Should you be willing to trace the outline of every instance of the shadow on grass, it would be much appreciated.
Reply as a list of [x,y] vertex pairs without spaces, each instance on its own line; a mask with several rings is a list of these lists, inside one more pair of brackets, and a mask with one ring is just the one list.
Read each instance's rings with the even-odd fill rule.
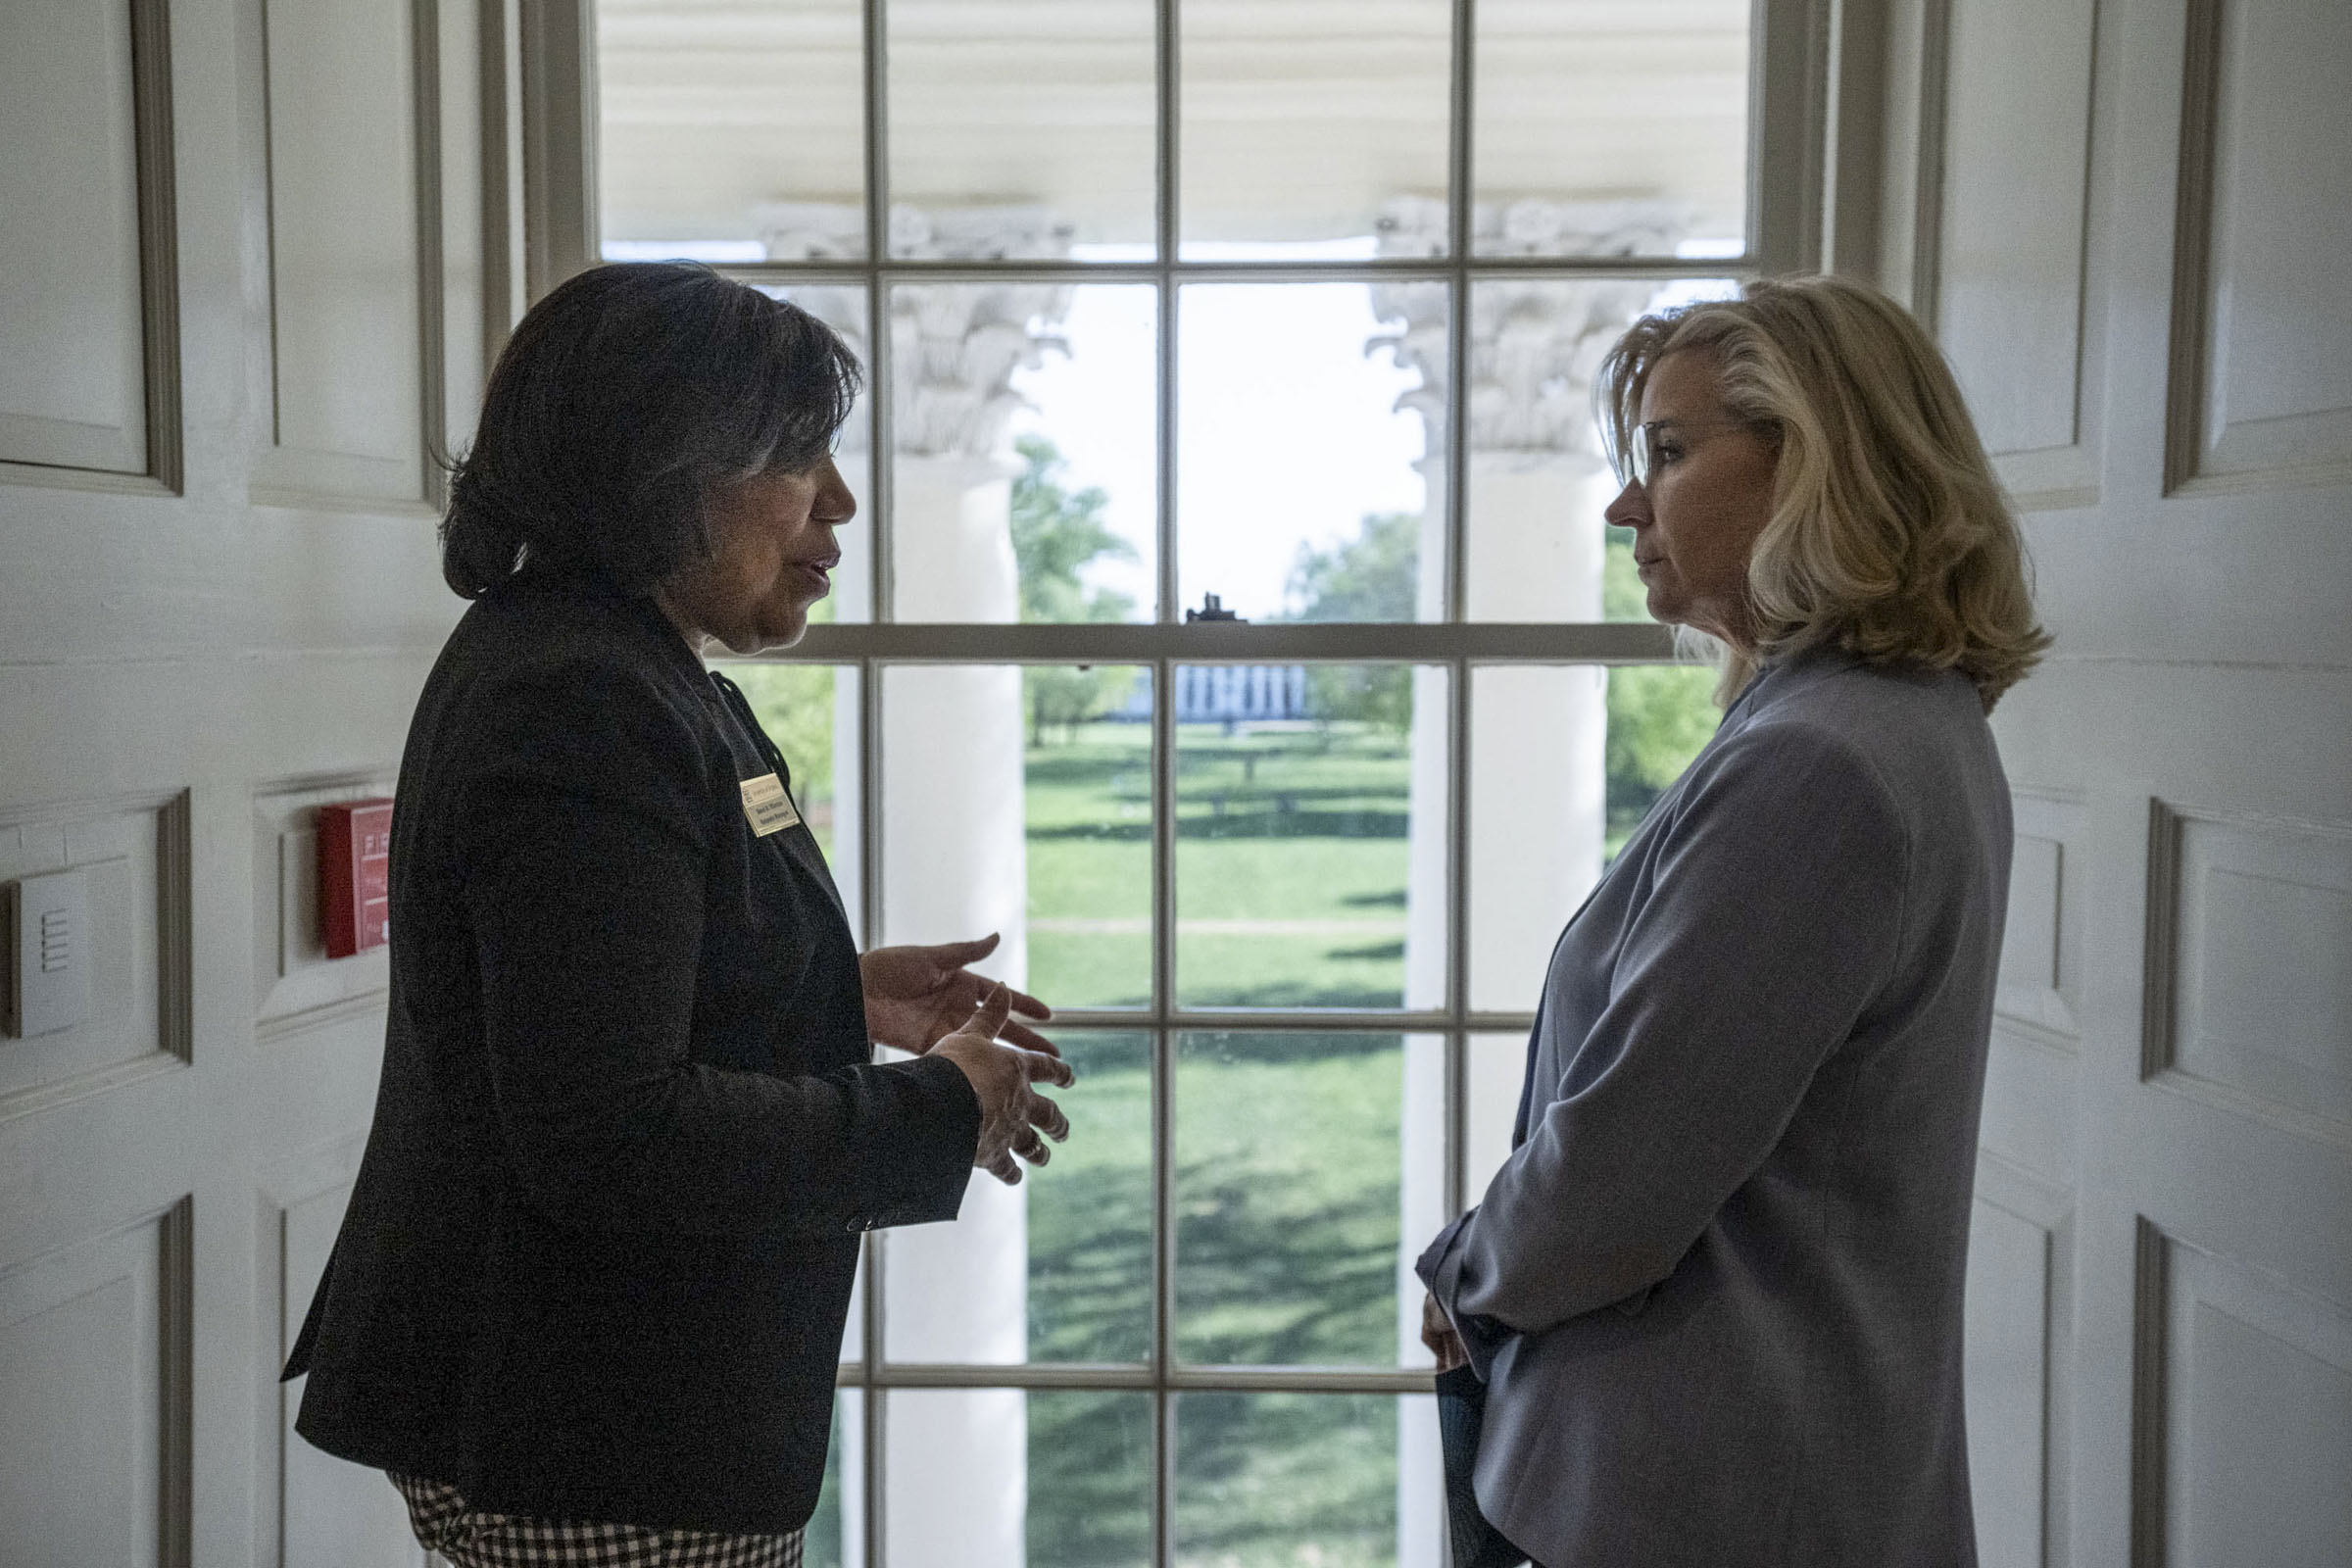
[[[1405,811],[1370,809],[1337,810],[1268,808],[1254,803],[1250,809],[1229,809],[1222,815],[1200,815],[1195,810],[1178,816],[1177,838],[1199,840],[1329,838],[1355,840],[1403,840],[1408,836],[1409,816]],[[1186,802],[1187,807],[1198,807],[1198,802]]]
[[[1409,818],[1406,812],[1371,809],[1345,810],[1282,809],[1264,801],[1227,809],[1222,815],[1198,813],[1199,802],[1186,802],[1187,810],[1178,818],[1177,837],[1188,840],[1276,839],[1327,838],[1352,840],[1402,840],[1407,837]],[[1150,841],[1152,827],[1149,821],[1128,819],[1028,826],[1025,836],[1029,842],[1141,843]]]
[[[1180,980],[1181,1004],[1194,1008],[1253,1009],[1257,1008],[1373,1010],[1397,1008],[1400,1002],[1399,987],[1375,988],[1358,985],[1320,986],[1308,981],[1284,981],[1246,987],[1221,987],[1213,984],[1186,985]],[[1180,944],[1179,974],[1184,970]]]
[[[1269,1165],[1200,1160],[1180,1166],[1179,1323],[1223,1324],[1212,1332],[1179,1333],[1185,1360],[1275,1365],[1386,1361],[1394,1336],[1394,1250],[1397,1193],[1394,1182],[1338,1182],[1324,1190],[1308,1224],[1298,1211],[1298,1190]],[[1387,1560],[1395,1531],[1395,1402],[1360,1396],[1193,1394],[1180,1396],[1177,1483],[1186,1550],[1288,1562],[1301,1541],[1361,1543],[1367,1561]],[[1146,1561],[1149,1551],[1147,1401],[1129,1394],[1032,1396],[1029,1408],[1028,1545],[1031,1568],[1085,1568]],[[1149,1283],[1149,1190],[1140,1169],[1102,1173],[1075,1224],[1033,1229],[1032,1345],[1037,1359],[1141,1353],[1129,1348],[1135,1303]],[[1292,1063],[1365,1047],[1361,1035],[1269,1041],[1267,1054]],[[1220,1041],[1219,1055],[1251,1054],[1245,1036]],[[1041,1316],[1053,1324],[1040,1344]]]

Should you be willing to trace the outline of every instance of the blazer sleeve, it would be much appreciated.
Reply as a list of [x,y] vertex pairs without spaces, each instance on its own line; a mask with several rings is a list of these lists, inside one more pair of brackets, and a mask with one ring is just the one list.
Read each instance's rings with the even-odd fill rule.
[[1495,1176],[1479,1206],[1442,1233],[1420,1259],[1418,1270],[1459,1332],[1481,1377],[1510,1334],[1537,1333],[1646,1290],[1666,1277],[1781,1138],[1820,1065],[1845,1041],[1889,979],[1900,945],[1909,851],[1901,814],[1875,768],[1843,740],[1805,725],[1757,725],[1729,739],[1698,763],[1660,854],[1650,894],[1633,915],[1612,975],[1609,1002],[1576,1054],[1576,1088],[1539,1083],[1528,1136]]
[[466,736],[471,757],[459,796],[463,902],[475,937],[494,1114],[511,1176],[521,1199],[557,1222],[602,1231],[718,1235],[758,1231],[807,1238],[955,1217],[968,1181],[981,1117],[976,1095],[953,1061],[926,1058],[793,1078],[722,1069],[689,1060],[712,828],[704,739],[649,680],[625,669],[583,662],[509,677],[483,693]]

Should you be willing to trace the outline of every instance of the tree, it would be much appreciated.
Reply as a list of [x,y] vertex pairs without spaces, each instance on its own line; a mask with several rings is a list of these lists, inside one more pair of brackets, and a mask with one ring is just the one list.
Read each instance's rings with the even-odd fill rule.
[[[1324,550],[1300,544],[1285,590],[1293,610],[1288,618],[1300,621],[1405,622],[1416,618],[1419,580],[1418,551],[1421,517],[1415,513],[1366,514],[1355,537]],[[1397,665],[1319,665],[1310,666],[1308,681],[1315,709],[1323,717],[1374,723],[1401,733],[1409,727],[1411,712],[1411,670]]]
[[[1051,440],[1034,434],[1020,436],[1013,445],[1024,466],[1011,484],[1010,530],[1017,570],[1021,619],[1026,622],[1117,622],[1134,608],[1130,596],[1084,582],[1082,569],[1101,560],[1136,560],[1136,549],[1102,520],[1109,497],[1101,487],[1067,488],[1065,461]],[[1059,724],[1067,731],[1120,700],[1132,676],[1122,669],[1032,665],[1024,671],[1024,696],[1029,714],[1031,746],[1043,746],[1048,725]]]
[[1421,518],[1417,514],[1396,513],[1365,515],[1356,537],[1325,550],[1299,545],[1285,592],[1295,609],[1289,618],[1301,621],[1394,622],[1415,620],[1418,595],[1418,549]]
[[1632,665],[1610,670],[1607,697],[1606,781],[1611,833],[1630,830],[1683,771],[1712,734],[1720,716],[1710,698],[1715,676],[1711,668],[1688,665]]
[[[1690,666],[1638,666],[1612,668],[1607,689],[1608,727],[1606,746],[1607,811],[1612,842],[1630,831],[1710,737],[1720,715],[1710,700],[1713,671]],[[1604,534],[1603,616],[1610,621],[1647,621],[1647,597],[1633,559],[1632,530],[1609,525]]]

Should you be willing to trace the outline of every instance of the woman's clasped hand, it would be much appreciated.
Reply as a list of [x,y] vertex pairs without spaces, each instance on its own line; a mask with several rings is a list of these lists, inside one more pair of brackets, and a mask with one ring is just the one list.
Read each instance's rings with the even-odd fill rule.
[[951,1060],[965,1074],[980,1102],[982,1119],[974,1164],[1010,1186],[1021,1181],[1021,1161],[1043,1166],[1051,1155],[1045,1140],[1066,1141],[1069,1123],[1054,1102],[1034,1090],[1038,1082],[1065,1088],[1075,1080],[1068,1064],[1048,1050],[1028,1051],[998,1037],[1007,1031],[1012,993],[1000,983],[989,993],[962,1027],[937,1040],[928,1053]]
[[1050,1156],[1046,1139],[1061,1142],[1068,1137],[1068,1123],[1056,1105],[1028,1087],[1041,1081],[1067,1088],[1075,1077],[1054,1045],[1022,1019],[1049,1020],[1053,1011],[1038,999],[978,975],[965,966],[985,959],[1001,944],[998,933],[969,942],[878,948],[859,956],[867,1031],[876,1043],[915,1054],[940,1054],[963,1071],[979,1099],[983,1117],[975,1164],[1011,1186],[1021,1179],[1019,1160],[1043,1166]]

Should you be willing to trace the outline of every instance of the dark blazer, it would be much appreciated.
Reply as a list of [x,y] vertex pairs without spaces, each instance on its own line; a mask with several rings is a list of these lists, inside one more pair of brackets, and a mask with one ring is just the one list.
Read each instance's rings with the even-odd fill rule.
[[484,1510],[729,1532],[784,1532],[807,1522],[820,1488],[842,1330],[861,1231],[956,1216],[971,1169],[981,1113],[968,1081],[946,1059],[871,1065],[856,949],[833,883],[806,826],[755,836],[739,782],[787,769],[739,696],[714,681],[652,602],[577,579],[506,584],[466,612],[423,689],[404,754],[392,834],[390,1015],[375,1119],[340,1237],[286,1373],[309,1373],[297,1429],[321,1449],[361,1463],[451,1483]]
[[1974,1561],[1961,1390],[1962,1305],[1977,1131],[2011,851],[2011,806],[1978,693],[1961,675],[1876,668],[1825,651],[1768,665],[1620,855],[1555,949],[1534,1035],[1514,1151],[1474,1210],[1439,1235],[1419,1265],[1488,1387],[1475,1488],[1481,1510],[1514,1543],[1553,1568],[1963,1568]]

